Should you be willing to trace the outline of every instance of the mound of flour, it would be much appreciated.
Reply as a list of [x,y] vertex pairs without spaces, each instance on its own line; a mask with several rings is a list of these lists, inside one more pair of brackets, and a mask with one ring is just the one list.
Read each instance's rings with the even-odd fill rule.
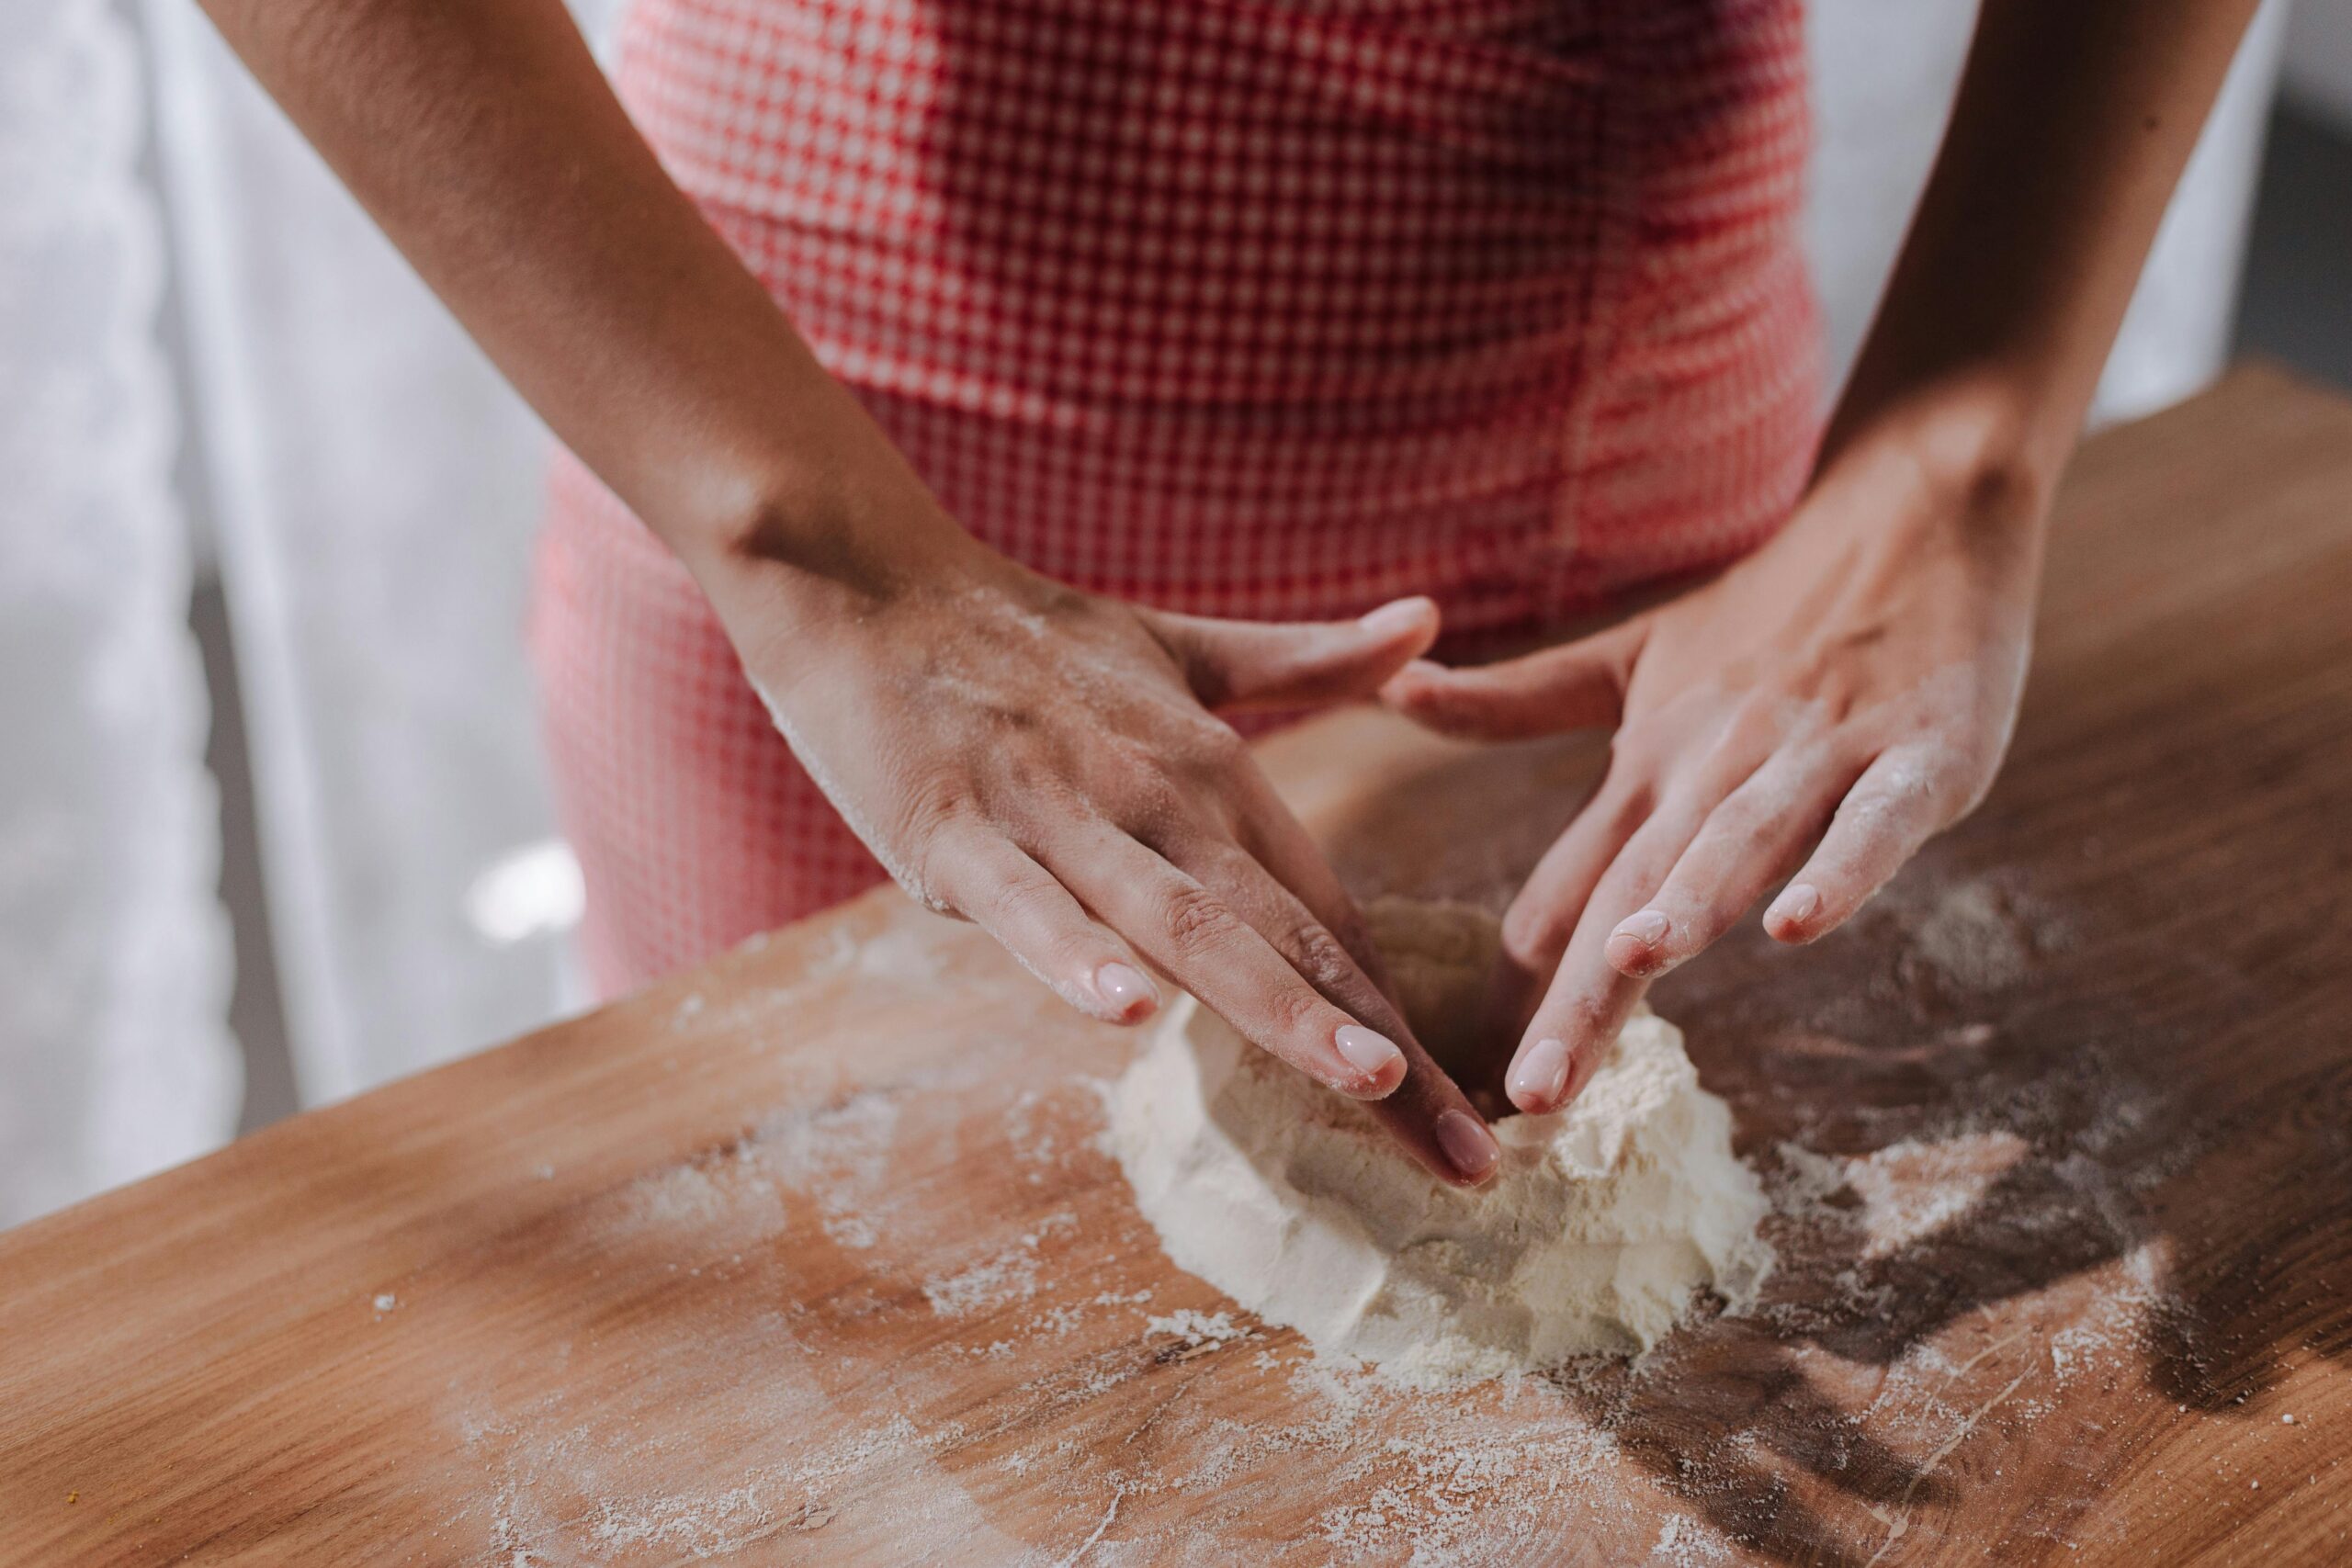
[[[1728,1107],[1699,1086],[1676,1029],[1645,1010],[1636,1014],[1576,1103],[1553,1117],[1510,1116],[1495,1125],[1502,1168],[1487,1188],[1464,1193],[1441,1184],[1399,1153],[1367,1112],[1252,1046],[1188,997],[1167,1012],[1150,1043],[1111,1092],[1111,1145],[1171,1259],[1266,1319],[1299,1329],[1317,1348],[1358,1357],[1411,1382],[1447,1382],[1542,1369],[1579,1355],[1645,1350],[1672,1327],[1704,1287],[1736,1309],[1750,1303],[1772,1259],[1756,1229],[1768,1206],[1756,1176],[1732,1154]],[[1417,1033],[1442,1063],[1460,1058],[1498,937],[1493,918],[1469,908],[1388,899],[1366,910]]]

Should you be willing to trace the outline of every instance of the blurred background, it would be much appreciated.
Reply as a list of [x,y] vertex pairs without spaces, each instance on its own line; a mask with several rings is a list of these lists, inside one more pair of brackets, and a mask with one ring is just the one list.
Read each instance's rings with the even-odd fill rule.
[[[200,1153],[239,1132],[516,1033],[576,1004],[566,941],[581,903],[578,871],[552,829],[519,633],[545,436],[215,39],[190,0],[0,0],[0,1225]],[[2352,0],[2267,0],[2174,207],[2101,389],[2100,419],[2128,418],[2190,394],[2244,351],[2352,385]],[[1813,0],[1819,140],[1807,236],[1840,358],[1858,343],[1939,136],[1974,10],[1967,0]],[[595,39],[620,0],[574,5]]]

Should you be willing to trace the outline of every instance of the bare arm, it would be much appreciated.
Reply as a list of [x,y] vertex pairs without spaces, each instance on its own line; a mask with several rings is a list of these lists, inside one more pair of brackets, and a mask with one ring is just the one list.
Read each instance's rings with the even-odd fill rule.
[[1809,942],[1848,919],[1933,835],[1971,811],[1990,786],[2013,725],[2025,677],[2047,510],[2160,219],[2256,0],[1986,0],[1951,129],[1860,363],[1834,417],[1810,492],[1780,536],[1712,583],[1596,637],[1484,670],[1446,671],[1417,663],[1390,685],[1389,700],[1427,723],[1458,733],[1496,738],[1609,724],[1618,728],[1607,778],[1525,884],[1507,919],[1496,1024],[1512,1055],[1507,1091],[1523,1110],[1548,1111],[1575,1096],[1648,981],[1709,946],[1780,879],[1796,872],[1764,915],[1774,940]]
[[2037,513],[2065,465],[2159,223],[2259,0],[1985,0],[1950,130],[1824,450],[1825,469],[1872,435],[1874,425],[1946,393],[1979,410],[1981,450],[1972,461],[2018,490],[2023,511]]
[[1071,1005],[1110,1021],[1136,1022],[1157,1006],[1148,958],[1260,1043],[1337,1091],[1368,1100],[1406,1147],[1444,1179],[1468,1185],[1489,1175],[1498,1154],[1482,1121],[1417,1043],[1382,989],[1358,911],[1233,734],[1203,705],[1293,705],[1368,694],[1435,637],[1434,607],[1406,600],[1357,622],[1284,627],[1213,621],[1128,606],[1046,582],[975,541],[944,513],[855,400],[825,373],[765,292],[666,176],[609,90],[560,0],[208,0],[215,23],[401,249],[554,430],[693,570],[793,750],[897,879],[929,904],[981,924]]
[[[909,495],[918,487],[856,404],[819,366],[771,299],[670,180],[622,110],[560,0],[208,0],[218,28],[405,255],[559,436],[697,570],[756,526],[777,556],[825,565],[837,512],[877,487]],[[855,525],[909,551],[952,525],[922,506],[874,506]]]

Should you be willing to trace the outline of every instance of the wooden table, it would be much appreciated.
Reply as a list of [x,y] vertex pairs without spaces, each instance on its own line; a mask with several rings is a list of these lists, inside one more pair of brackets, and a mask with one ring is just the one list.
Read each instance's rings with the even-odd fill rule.
[[[198,1559],[333,1563],[1325,1562],[2089,1562],[2346,1561],[2352,1339],[2352,405],[2255,369],[2192,404],[2093,443],[2066,490],[2028,709],[2001,786],[1847,934],[1799,958],[1745,935],[1659,989],[1776,1197],[1780,1270],[1757,1317],[1702,1322],[1643,1365],[1420,1396],[1316,1359],[1167,1265],[1098,1146],[1098,1084],[1126,1059],[1127,1037],[1067,1015],[975,935],[877,895],[616,1007],[260,1134],[211,1157],[0,1237],[0,1562],[124,1564]],[[1353,712],[1270,743],[1268,761],[1357,886],[1496,900],[1592,777],[1591,743],[1472,752]]]

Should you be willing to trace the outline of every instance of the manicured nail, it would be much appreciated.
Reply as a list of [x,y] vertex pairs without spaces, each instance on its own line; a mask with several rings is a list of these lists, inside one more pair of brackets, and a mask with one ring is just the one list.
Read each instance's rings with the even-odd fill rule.
[[1474,1181],[1484,1179],[1494,1168],[1499,1156],[1498,1146],[1487,1128],[1473,1114],[1458,1109],[1445,1111],[1436,1121],[1434,1134],[1446,1157],[1458,1172]]
[[1550,1110],[1555,1109],[1567,1086],[1570,1064],[1565,1043],[1556,1037],[1539,1040],[1525,1052],[1508,1076],[1507,1088],[1514,1103]]
[[1424,624],[1429,612],[1430,602],[1420,598],[1408,598],[1381,606],[1359,618],[1359,628],[1378,637],[1396,636]]
[[1393,1064],[1400,1062],[1403,1055],[1398,1047],[1384,1035],[1363,1026],[1351,1023],[1340,1026],[1335,1032],[1334,1043],[1340,1055],[1361,1072],[1376,1078],[1384,1075]]
[[1148,978],[1132,966],[1119,962],[1110,962],[1100,966],[1094,976],[1095,989],[1116,1017],[1124,1018],[1136,1011],[1139,1004],[1147,1010],[1157,1005],[1159,998],[1156,987]]
[[1794,883],[1786,887],[1774,901],[1768,910],[1768,918],[1782,923],[1802,923],[1814,918],[1822,908],[1822,897],[1817,888],[1809,884]]
[[1656,910],[1643,910],[1624,919],[1611,933],[1604,948],[1611,965],[1625,973],[1645,977],[1661,972],[1668,964],[1657,949],[1671,929],[1668,918]]
[[1655,948],[1671,930],[1669,919],[1657,909],[1645,909],[1626,918],[1613,931],[1611,935],[1629,938],[1645,949]]

